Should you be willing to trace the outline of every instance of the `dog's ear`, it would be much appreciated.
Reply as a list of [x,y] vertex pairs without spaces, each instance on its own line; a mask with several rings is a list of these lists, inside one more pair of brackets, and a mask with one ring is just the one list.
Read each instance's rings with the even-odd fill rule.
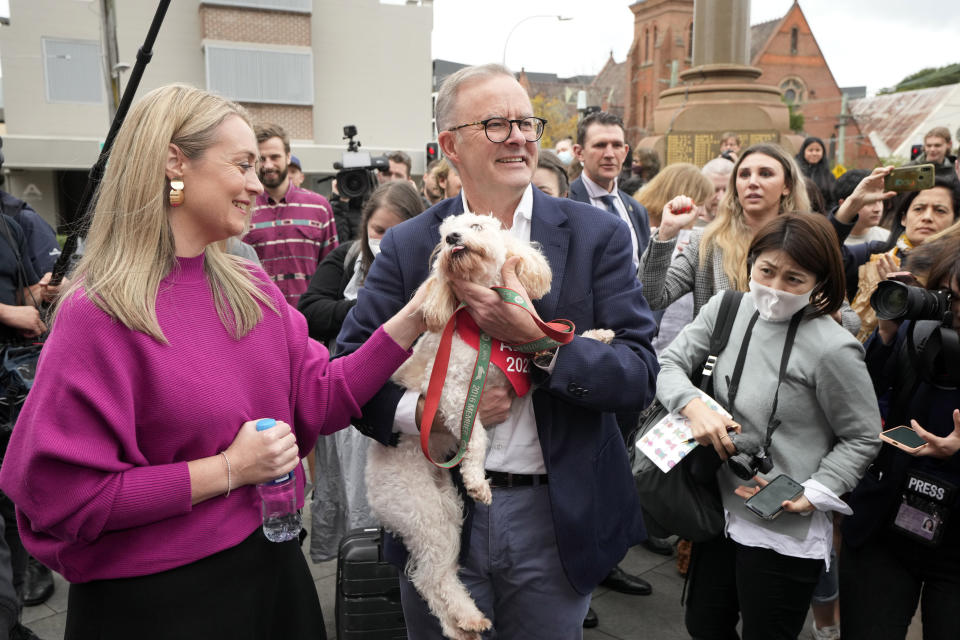
[[441,332],[449,319],[456,310],[458,302],[447,284],[433,273],[424,282],[420,287],[425,287],[425,295],[422,310],[427,330],[431,332]]
[[522,259],[517,265],[516,272],[520,282],[532,300],[540,299],[549,293],[551,287],[552,273],[549,265],[546,259],[538,248],[527,243],[518,242],[510,242],[508,249],[508,257],[516,255]]

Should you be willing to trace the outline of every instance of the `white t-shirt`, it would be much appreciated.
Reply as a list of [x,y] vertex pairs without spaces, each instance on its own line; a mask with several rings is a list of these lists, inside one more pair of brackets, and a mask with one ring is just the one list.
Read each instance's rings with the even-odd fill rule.
[[888,240],[890,234],[889,230],[879,226],[875,226],[867,229],[865,233],[861,235],[856,235],[850,234],[843,244],[850,246],[856,245],[872,241],[880,241],[884,242]]

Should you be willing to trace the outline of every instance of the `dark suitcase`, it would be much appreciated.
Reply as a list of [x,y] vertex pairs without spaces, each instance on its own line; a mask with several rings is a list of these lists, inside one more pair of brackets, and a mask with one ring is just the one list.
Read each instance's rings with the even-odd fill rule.
[[383,528],[352,529],[341,541],[338,554],[335,615],[337,640],[406,640],[407,636],[400,599],[398,569],[383,559]]

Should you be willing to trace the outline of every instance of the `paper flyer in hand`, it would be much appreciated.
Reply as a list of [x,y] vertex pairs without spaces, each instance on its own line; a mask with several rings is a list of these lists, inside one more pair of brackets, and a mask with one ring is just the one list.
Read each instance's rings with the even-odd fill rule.
[[[636,448],[650,459],[664,472],[668,472],[698,445],[695,441],[686,442],[692,438],[691,422],[679,413],[670,413],[657,423],[642,437],[637,441]],[[709,408],[728,418],[731,416],[718,402],[700,390],[700,397]]]

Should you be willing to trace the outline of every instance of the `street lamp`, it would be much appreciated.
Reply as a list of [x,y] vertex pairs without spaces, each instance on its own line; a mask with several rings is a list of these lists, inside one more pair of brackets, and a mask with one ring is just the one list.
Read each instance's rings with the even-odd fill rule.
[[533,19],[552,18],[556,19],[559,21],[569,21],[574,18],[560,15],[541,14],[526,17],[522,19],[513,26],[507,35],[504,46],[502,64],[506,67],[506,58],[507,48],[511,37],[516,29],[523,23]]

